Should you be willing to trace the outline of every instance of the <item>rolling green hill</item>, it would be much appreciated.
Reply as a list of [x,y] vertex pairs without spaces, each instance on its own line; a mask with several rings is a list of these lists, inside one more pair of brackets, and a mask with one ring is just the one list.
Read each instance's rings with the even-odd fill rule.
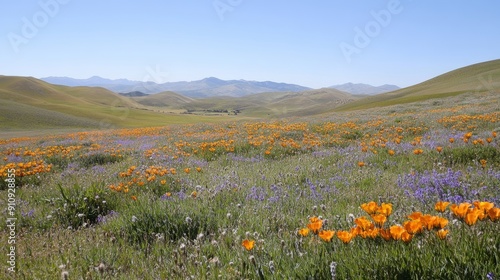
[[364,109],[385,106],[421,101],[436,98],[442,98],[466,93],[495,92],[500,91],[500,59],[472,65],[454,70],[441,75],[416,85],[387,93],[366,97],[334,109],[333,111],[344,111]]
[[2,134],[17,131],[32,131],[46,129],[103,129],[117,127],[159,126],[174,123],[190,123],[204,120],[197,116],[173,114],[168,114],[154,111],[129,98],[121,96],[103,88],[95,87],[70,87],[50,84],[31,77],[20,77],[0,76],[0,128]]
[[223,110],[234,111],[239,111],[243,116],[256,117],[278,117],[305,116],[323,113],[341,105],[352,101],[358,98],[350,94],[333,89],[325,88],[305,91],[301,92],[272,92],[255,94],[237,98],[231,97],[224,97],[201,99],[197,99],[183,106],[189,111],[219,111]]
[[151,94],[146,96],[136,97],[132,97],[132,99],[141,104],[147,106],[159,107],[163,107],[177,109],[188,103],[194,101],[194,99],[169,91],[165,91],[167,92],[163,92],[155,94]]

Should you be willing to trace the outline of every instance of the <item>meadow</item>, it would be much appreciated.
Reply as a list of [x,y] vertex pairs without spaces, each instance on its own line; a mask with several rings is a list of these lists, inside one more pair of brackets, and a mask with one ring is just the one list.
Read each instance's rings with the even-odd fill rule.
[[[190,124],[153,127],[75,132],[66,134],[0,139],[0,201],[7,206],[9,170],[15,169],[16,272],[7,271],[8,252],[1,250],[2,279],[500,279],[500,98],[494,93],[476,93],[395,106],[299,118]],[[7,249],[10,229],[2,222],[0,242]],[[1,215],[5,221],[9,214],[6,208]]]

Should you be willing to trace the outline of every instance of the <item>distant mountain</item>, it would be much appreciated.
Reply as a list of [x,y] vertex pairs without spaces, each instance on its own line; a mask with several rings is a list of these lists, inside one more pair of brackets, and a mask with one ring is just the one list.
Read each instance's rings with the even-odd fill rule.
[[131,92],[123,93],[119,93],[120,95],[130,97],[140,97],[147,96],[149,95],[139,91],[133,91]]
[[100,86],[104,87],[112,85],[134,85],[140,82],[136,81],[132,81],[125,79],[114,79],[116,80],[107,79],[97,76],[93,76],[87,79],[78,79],[66,77],[52,77],[40,78],[44,81],[53,84],[69,86]]
[[176,92],[188,97],[195,98],[199,98],[221,96],[226,96],[239,97],[257,93],[270,92],[297,92],[311,89],[299,85],[273,82],[269,81],[260,82],[258,81],[234,80],[223,80],[213,77],[206,78],[201,80],[188,82],[184,81],[176,82],[169,82],[161,84],[157,84],[153,82],[146,82],[132,81],[124,79],[111,80],[95,76],[88,79],[76,79],[64,77],[52,77],[42,78],[41,80],[54,84],[70,86],[95,86],[102,87],[115,92],[130,92],[139,91],[148,94],[169,91]]
[[374,86],[366,84],[360,83],[346,83],[344,84],[331,86],[330,88],[333,88],[342,91],[357,95],[372,95],[384,93],[400,89],[398,86],[386,84],[381,86]]

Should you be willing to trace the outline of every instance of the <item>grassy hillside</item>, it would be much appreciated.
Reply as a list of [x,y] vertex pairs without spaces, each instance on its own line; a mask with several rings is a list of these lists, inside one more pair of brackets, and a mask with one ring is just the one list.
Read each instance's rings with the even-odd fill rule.
[[187,103],[193,102],[193,99],[170,91],[163,92],[139,97],[133,97],[132,99],[141,104],[147,106],[162,107],[173,108],[177,108],[181,107]]
[[215,121],[210,119],[202,119],[198,116],[190,116],[174,114],[167,114],[151,110],[129,98],[121,96],[106,89],[95,87],[72,87],[53,85],[31,77],[18,77],[0,76],[0,126],[3,135],[9,132],[22,130],[30,131],[53,128],[82,129],[103,129],[117,127],[159,126],[174,123],[189,123],[203,121]]
[[343,111],[363,109],[422,101],[434,98],[441,98],[453,96],[465,93],[477,93],[489,91],[497,93],[500,89],[500,59],[476,64],[454,70],[416,85],[391,92],[374,96],[367,97],[345,105],[335,109],[335,111]]
[[333,89],[322,88],[322,89],[305,91],[301,92],[275,92],[255,94],[237,98],[231,97],[221,97],[217,98],[197,99],[183,107],[191,111],[205,111],[226,110],[231,111],[236,110],[240,111],[242,115],[254,117],[278,117],[305,116],[319,114],[346,103],[358,99],[352,95]]

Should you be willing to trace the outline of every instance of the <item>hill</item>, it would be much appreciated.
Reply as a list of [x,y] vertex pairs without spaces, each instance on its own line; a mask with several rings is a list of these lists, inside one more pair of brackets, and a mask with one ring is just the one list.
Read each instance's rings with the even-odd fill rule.
[[180,123],[201,121],[194,116],[182,116],[175,114],[167,114],[153,111],[131,99],[117,94],[106,89],[97,87],[73,87],[53,85],[31,77],[20,77],[0,76],[0,126],[2,133],[11,131],[22,130],[31,131],[43,129],[59,129],[63,128],[72,129],[104,129],[114,127],[126,127],[155,126],[173,123]]
[[418,84],[391,92],[363,98],[348,104],[338,107],[333,111],[342,111],[363,109],[422,101],[435,98],[442,98],[467,93],[496,92],[500,92],[500,59],[475,64],[454,70]]
[[331,86],[330,88],[333,88],[342,91],[357,95],[373,95],[377,94],[384,93],[400,89],[399,87],[395,85],[391,85],[387,84],[379,86],[373,86],[368,84],[358,83],[346,83],[344,84]]
[[175,108],[179,108],[188,103],[192,102],[194,99],[169,91],[159,93],[140,96],[134,96],[132,99],[143,105],[147,106],[160,107]]
[[333,89],[325,88],[305,91],[299,92],[272,92],[255,94],[237,98],[227,97],[222,97],[201,99],[197,99],[183,106],[190,112],[219,112],[223,111],[241,113],[242,115],[254,117],[265,117],[269,116],[276,117],[305,116],[318,114],[326,112],[334,108],[352,101],[358,98],[350,94]]
[[280,83],[269,81],[260,82],[258,81],[234,80],[223,80],[213,77],[206,78],[201,80],[186,82],[188,81],[170,82],[159,84],[152,82],[148,82],[132,81],[124,79],[112,80],[95,76],[88,79],[76,79],[64,77],[49,77],[40,79],[47,82],[60,85],[73,86],[96,86],[103,87],[114,92],[128,92],[139,91],[150,94],[168,91],[176,92],[192,98],[202,98],[218,96],[229,96],[238,97],[256,93],[269,92],[294,92],[308,90],[309,88],[293,84]]

